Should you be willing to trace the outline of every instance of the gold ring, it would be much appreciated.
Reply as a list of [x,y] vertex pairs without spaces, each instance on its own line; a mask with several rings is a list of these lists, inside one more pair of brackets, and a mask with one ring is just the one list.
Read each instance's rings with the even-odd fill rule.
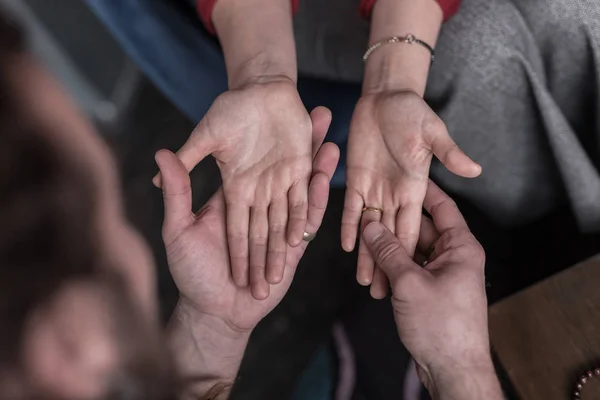
[[310,242],[315,239],[316,235],[316,233],[312,233],[304,232],[303,235],[303,240],[307,242]]
[[383,210],[379,208],[373,207],[365,207],[362,209],[362,213],[363,213],[367,211],[381,213],[382,215],[383,211]]

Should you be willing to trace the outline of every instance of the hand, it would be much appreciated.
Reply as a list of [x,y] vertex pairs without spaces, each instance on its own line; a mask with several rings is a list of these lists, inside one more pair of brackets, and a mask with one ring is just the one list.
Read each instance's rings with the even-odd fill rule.
[[[194,215],[191,210],[192,199],[189,176],[184,166],[172,153],[164,150],[157,153],[156,159],[163,177],[163,190],[165,202],[165,215],[163,234],[170,271],[180,292],[180,300],[198,313],[221,321],[234,332],[248,332],[281,301],[290,286],[298,263],[308,244],[305,240],[297,247],[286,246],[287,255],[284,274],[280,283],[271,287],[270,297],[265,300],[257,300],[252,296],[250,287],[238,287],[232,278],[229,262],[225,219],[226,207],[223,190],[219,190],[198,214]],[[322,221],[329,194],[329,182],[335,170],[339,157],[339,150],[333,143],[327,143],[320,147],[331,120],[330,112],[324,108],[318,108],[313,111],[313,153],[308,155],[316,154],[312,166],[312,176],[308,193],[309,208],[306,229],[309,233],[317,232]]]
[[421,233],[418,243],[418,252],[425,254],[431,252],[424,267],[417,265],[407,253],[398,239],[381,223],[375,222],[368,225],[363,234],[364,242],[380,267],[391,281],[393,309],[400,338],[417,363],[420,377],[428,389],[435,390],[434,386],[447,381],[456,374],[467,372],[473,374],[483,371],[494,373],[490,354],[484,272],[485,254],[481,246],[472,234],[456,205],[442,190],[430,181],[424,201],[424,206],[434,221],[424,216],[421,225]]
[[[466,156],[451,139],[442,120],[433,112],[421,97],[412,92],[382,92],[362,97],[357,104],[351,124],[348,147],[347,178],[347,189],[342,224],[342,246],[347,251],[352,251],[356,242],[359,223],[364,228],[369,222],[380,221],[397,236],[408,255],[412,257],[418,239],[422,205],[426,190],[432,154],[439,158],[449,170],[460,176],[475,177],[481,173],[481,167]],[[383,298],[387,293],[388,283],[384,274],[375,267],[374,260],[361,240],[359,247],[357,279],[361,285],[371,285],[371,295],[376,298]],[[383,210],[383,212],[368,211],[362,212],[364,206]]]
[[300,99],[295,86],[291,81],[284,80],[251,84],[236,90],[231,90],[218,97],[177,155],[187,170],[191,171],[207,155],[212,154],[216,159],[222,175],[227,217],[226,222],[229,252],[233,277],[238,286],[245,287],[250,283],[255,299],[265,299],[269,292],[269,284],[277,284],[283,279],[287,248],[286,243],[294,247],[301,243],[306,226],[308,205],[307,196],[311,170],[311,120]]

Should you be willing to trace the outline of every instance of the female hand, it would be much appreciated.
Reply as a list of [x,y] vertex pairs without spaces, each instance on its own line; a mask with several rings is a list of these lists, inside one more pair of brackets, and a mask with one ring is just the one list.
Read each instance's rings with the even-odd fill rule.
[[[481,172],[481,168],[460,150],[449,135],[443,122],[417,93],[402,91],[387,91],[364,96],[358,101],[353,117],[349,135],[347,169],[347,189],[342,224],[342,246],[347,251],[352,251],[355,245],[359,225],[364,226],[373,221],[380,221],[395,234],[411,258],[418,240],[423,200],[426,192],[431,160],[434,154],[451,172],[464,177],[477,177]],[[361,239],[359,250],[357,270],[357,281],[363,285],[371,285],[371,296],[382,299],[387,294],[388,284],[386,276],[375,265],[374,260]]]
[[268,284],[277,284],[282,280],[287,248],[286,243],[294,247],[301,243],[306,228],[308,204],[308,189],[311,172],[312,155],[311,148],[311,120],[299,97],[294,83],[283,78],[278,81],[250,84],[238,89],[229,91],[218,97],[185,144],[177,153],[187,171],[191,171],[200,161],[210,154],[216,158],[223,180],[223,190],[226,206],[226,222],[230,261],[234,281],[239,287],[252,286],[252,293],[258,300],[268,297]]
[[[259,289],[269,299],[257,300],[249,287],[238,287],[232,277],[228,254],[226,230],[226,204],[223,190],[219,190],[197,214],[192,213],[191,206],[192,202],[189,176],[184,166],[172,153],[162,150],[156,156],[162,175],[165,206],[165,216],[163,234],[170,270],[180,293],[180,300],[200,314],[217,319],[236,332],[248,332],[281,301],[291,284],[297,265],[309,242],[303,241],[296,247],[287,246],[284,273],[280,283],[271,287],[267,284]],[[312,177],[307,191],[309,207],[306,231],[316,233],[320,226],[327,204],[329,192],[329,182],[335,170],[339,157],[339,151],[336,145],[327,143],[320,147],[329,123],[329,113],[322,108],[313,111],[315,129],[313,151],[308,155],[317,154],[312,163]]]

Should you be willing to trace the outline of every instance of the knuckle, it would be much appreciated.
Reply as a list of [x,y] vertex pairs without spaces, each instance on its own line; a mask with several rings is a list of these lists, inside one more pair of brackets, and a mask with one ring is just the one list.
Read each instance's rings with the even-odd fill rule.
[[473,237],[472,240],[472,250],[473,254],[472,257],[476,265],[483,268],[485,266],[486,258],[486,254],[484,249],[482,245]]
[[268,239],[267,237],[262,235],[257,235],[259,236],[252,236],[250,239],[252,245],[255,246],[262,247],[267,245]]
[[256,263],[252,263],[250,267],[256,274],[256,271],[262,272],[261,273],[263,276],[266,269],[266,267],[264,263],[258,263],[254,262]]
[[405,230],[396,234],[397,239],[402,243],[411,243],[417,240],[419,236],[419,230],[416,230],[409,227]]
[[307,206],[307,202],[303,200],[299,200],[301,201],[295,201],[291,202],[290,207],[291,208],[293,212],[302,212]]
[[444,250],[453,250],[452,257],[455,261],[466,260],[474,264],[483,266],[485,263],[485,250],[479,242],[467,228],[453,228],[445,232],[440,239],[440,243]]
[[286,227],[284,224],[278,223],[271,223],[269,227],[269,231],[271,235],[280,235],[284,233],[286,229]]
[[445,199],[438,202],[432,205],[430,210],[429,211],[433,218],[435,215],[439,214],[441,208],[445,207],[449,207],[455,209],[459,211],[458,206],[455,201],[450,198],[445,198]]
[[239,247],[243,246],[244,243],[247,242],[248,236],[247,232],[238,231],[232,230],[227,233],[229,243],[234,246]]
[[383,264],[387,264],[393,262],[397,256],[400,249],[398,244],[384,237],[375,240],[374,245],[374,255],[378,263]]
[[269,247],[268,252],[268,254],[269,256],[277,258],[279,256],[285,256],[286,252],[286,251],[285,247],[281,246],[277,246],[273,247]]
[[451,228],[447,230],[441,238],[443,244],[445,248],[455,248],[470,242],[472,235],[468,229],[462,227],[460,228]]

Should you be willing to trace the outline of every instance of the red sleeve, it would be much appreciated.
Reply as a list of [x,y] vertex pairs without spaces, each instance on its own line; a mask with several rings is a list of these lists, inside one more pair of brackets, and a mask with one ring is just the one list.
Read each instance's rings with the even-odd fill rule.
[[[211,20],[212,13],[217,0],[197,0],[197,9],[201,19],[204,25],[209,32],[213,34],[217,34]],[[292,9],[295,14],[298,6],[299,0],[291,0],[292,4]]]
[[[444,21],[447,21],[451,17],[458,11],[460,4],[461,0],[436,0],[442,9],[444,16]],[[373,7],[377,0],[361,0],[359,7],[359,10],[362,16],[369,18],[371,14]]]

